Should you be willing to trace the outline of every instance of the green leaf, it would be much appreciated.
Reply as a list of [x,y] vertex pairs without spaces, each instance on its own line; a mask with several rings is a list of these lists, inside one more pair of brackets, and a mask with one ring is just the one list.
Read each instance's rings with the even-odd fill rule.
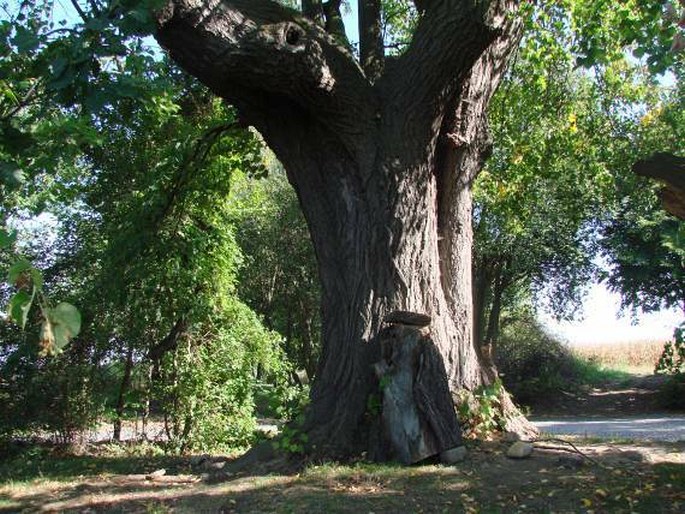
[[63,57],[57,57],[50,65],[50,70],[55,78],[59,78],[61,74],[65,71],[69,63],[67,59]]
[[8,274],[8,282],[13,285],[17,285],[17,282],[21,275],[32,268],[31,264],[26,258],[21,258],[10,266]]
[[16,190],[26,181],[26,177],[24,171],[15,166],[13,166],[8,163],[0,163],[0,183],[3,184],[12,190]]
[[81,314],[75,306],[65,302],[62,302],[54,308],[50,310],[48,316],[49,320],[52,324],[52,329],[54,336],[55,347],[60,351],[73,338],[77,336],[80,331],[81,325]]
[[16,242],[17,236],[16,231],[7,231],[3,229],[0,229],[0,249],[5,248],[9,248]]
[[[35,142],[33,136],[29,133],[20,130],[14,127],[9,122],[4,122],[0,128],[0,133],[2,146],[10,155],[20,155],[29,148],[33,146]],[[10,166],[13,168],[19,167],[12,161],[4,160],[2,163],[3,167]]]
[[56,68],[59,72],[54,73],[54,75],[48,83],[48,88],[51,90],[56,91],[64,89],[72,84],[76,77],[76,72],[74,67],[63,63],[60,60],[59,64],[56,64]]
[[9,305],[9,315],[12,320],[24,329],[33,300],[33,296],[28,294],[26,291],[19,291],[11,298]]
[[15,35],[12,42],[17,48],[19,54],[35,51],[38,47],[40,42],[38,35],[35,33],[22,26],[17,26]]
[[35,268],[31,268],[29,271],[30,276],[33,282],[34,290],[42,290],[43,284],[44,283],[43,278],[41,271]]

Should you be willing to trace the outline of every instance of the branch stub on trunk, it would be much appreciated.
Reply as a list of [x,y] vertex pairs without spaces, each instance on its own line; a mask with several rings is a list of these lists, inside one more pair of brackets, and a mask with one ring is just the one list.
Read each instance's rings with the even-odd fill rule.
[[422,327],[428,326],[431,322],[431,316],[425,314],[398,310],[392,312],[385,316],[384,322],[388,324],[399,324]]

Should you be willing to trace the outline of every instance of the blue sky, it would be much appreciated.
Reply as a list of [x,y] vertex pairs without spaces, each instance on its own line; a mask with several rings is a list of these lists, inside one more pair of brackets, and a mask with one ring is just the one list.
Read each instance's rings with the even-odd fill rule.
[[359,36],[357,22],[357,0],[350,0],[349,3],[350,8],[349,12],[344,13],[343,18],[345,25],[347,36],[351,43],[357,43],[359,40]]

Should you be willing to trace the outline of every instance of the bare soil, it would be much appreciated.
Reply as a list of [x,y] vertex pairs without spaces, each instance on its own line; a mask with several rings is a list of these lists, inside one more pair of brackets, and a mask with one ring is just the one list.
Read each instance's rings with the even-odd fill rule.
[[531,408],[535,417],[603,418],[620,416],[629,417],[655,413],[660,413],[664,411],[659,396],[659,389],[667,379],[662,375],[634,375],[627,379],[609,381],[596,387],[584,386],[574,391],[563,391],[558,395],[551,395],[542,399]]

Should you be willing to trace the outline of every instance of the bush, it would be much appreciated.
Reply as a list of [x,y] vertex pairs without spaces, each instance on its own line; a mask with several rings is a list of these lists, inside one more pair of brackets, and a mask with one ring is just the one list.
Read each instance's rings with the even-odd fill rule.
[[655,370],[658,373],[662,373],[672,375],[685,375],[685,322],[674,330],[673,340],[666,343],[663,351]]
[[225,319],[217,320],[210,326],[199,326],[186,336],[175,351],[165,355],[153,395],[157,399],[164,414],[171,447],[175,450],[205,452],[229,451],[250,446],[256,428],[255,413],[255,389],[260,375],[277,383],[285,379],[287,370],[279,344],[279,336],[263,327],[254,313],[237,300],[229,309]]
[[309,385],[302,386],[285,381],[277,384],[269,383],[261,383],[256,386],[255,393],[256,414],[261,417],[274,418],[286,422],[293,420],[304,411],[309,401]]
[[73,444],[84,431],[93,427],[102,411],[103,401],[101,394],[93,380],[92,368],[78,353],[73,345],[67,352],[51,358],[39,357],[32,347],[25,345],[19,348],[5,361],[0,369],[0,401],[2,405],[0,420],[0,435],[10,438],[27,433],[33,434],[39,431],[48,432],[56,442]]
[[662,406],[667,409],[681,410],[685,409],[685,374],[680,373],[670,376],[668,379],[659,389],[659,401]]
[[492,385],[479,387],[473,392],[464,390],[459,392],[457,398],[457,410],[463,434],[466,438],[481,439],[487,439],[494,434],[505,429],[506,421],[502,412],[501,395],[506,394],[501,380],[497,379]]
[[539,402],[540,398],[566,388],[579,378],[579,368],[577,360],[566,346],[548,334],[533,319],[521,319],[508,324],[503,328],[502,336],[496,351],[495,360],[503,383],[518,402],[528,405]]
[[669,375],[668,379],[660,389],[659,394],[661,403],[665,408],[674,409],[685,409],[685,322],[675,329],[673,339],[665,344],[664,350],[656,367],[656,372]]

